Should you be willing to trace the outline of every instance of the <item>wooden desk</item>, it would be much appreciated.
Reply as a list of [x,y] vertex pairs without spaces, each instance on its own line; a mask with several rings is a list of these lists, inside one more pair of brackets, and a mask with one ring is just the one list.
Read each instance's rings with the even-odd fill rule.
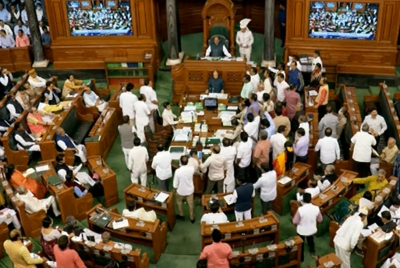
[[277,195],[276,199],[272,202],[272,208],[277,214],[281,215],[285,214],[284,209],[285,204],[283,204],[283,200],[286,195],[301,183],[308,181],[309,175],[309,170],[311,166],[300,162],[296,162],[292,169],[286,172],[285,176],[291,177],[292,181],[284,185],[278,182],[277,183]]
[[[243,268],[252,268],[256,266],[256,263],[262,262],[264,267],[295,267],[300,268],[301,264],[301,250],[304,245],[302,240],[299,236],[295,236],[291,241],[283,241],[276,245],[276,249],[272,251],[272,248],[266,247],[260,247],[256,249],[257,253],[251,252],[253,250],[246,250],[243,252],[233,251],[233,257],[229,263],[233,266],[239,266]],[[280,257],[289,255],[289,260],[285,263],[280,263]],[[290,250],[287,249],[289,244],[291,245]]]
[[326,264],[330,262],[331,262],[335,265],[331,268],[340,268],[342,263],[340,259],[334,254],[336,253],[330,253],[330,254],[323,256],[318,260],[319,266],[318,264],[318,268],[325,268],[329,267],[325,265]]
[[110,150],[113,145],[118,134],[118,126],[116,110],[115,108],[105,108],[89,133],[89,137],[85,139],[85,144],[87,152],[87,156],[94,156],[98,155],[104,158],[106,158]]
[[187,57],[182,64],[180,64],[173,66],[171,71],[173,83],[173,103],[178,103],[184,94],[200,94],[205,92],[208,85],[208,81],[212,76],[212,71],[217,70],[224,82],[225,92],[234,95],[240,95],[243,84],[243,78],[247,69],[246,62],[242,61],[218,61],[194,60]]
[[[247,246],[268,241],[273,241],[275,244],[279,242],[279,220],[273,213],[269,212],[262,217],[242,221],[242,226],[238,226],[238,222],[231,222],[213,225],[208,225],[204,222],[201,223],[202,248],[212,243],[211,233],[213,229],[218,227],[223,235],[223,239],[220,241],[227,243],[233,247],[240,247],[243,245]],[[262,223],[261,219],[267,220]]]
[[123,115],[122,113],[122,109],[119,104],[120,102],[119,98],[122,91],[120,90],[115,90],[111,96],[109,102],[108,101],[110,109],[111,108],[115,108],[116,110],[117,117],[117,121],[118,125],[121,125],[122,123],[122,119]]
[[41,176],[43,183],[58,202],[61,214],[61,219],[64,224],[66,222],[66,218],[70,215],[74,216],[78,220],[82,220],[86,218],[86,212],[93,207],[93,197],[91,193],[87,193],[83,196],[79,198],[75,197],[74,191],[73,187],[68,187],[63,183],[57,186],[52,185],[48,183],[48,179],[54,175],[58,176],[58,175],[53,166],[52,162],[48,161],[46,162],[42,162],[37,166],[43,166],[47,165],[49,168],[49,170],[43,172]]
[[116,173],[108,167],[104,160],[99,156],[92,156],[88,158],[88,169],[91,174],[97,173],[100,177],[104,190],[104,194],[105,206],[108,207],[112,206],[118,203],[118,192],[116,178]]
[[169,198],[163,203],[158,202],[154,200],[155,195],[161,191],[152,189],[136,184],[132,184],[124,190],[124,195],[126,204],[129,201],[134,201],[139,208],[142,207],[148,210],[154,210],[158,214],[166,215],[168,222],[167,224],[169,229],[171,232],[176,222],[175,213],[175,207],[174,200],[172,192],[163,192],[168,194]]
[[154,222],[149,222],[141,221],[143,224],[143,226],[138,226],[139,219],[137,220],[130,218],[126,218],[129,222],[129,227],[121,229],[114,229],[109,226],[112,226],[112,222],[123,217],[119,214],[111,212],[108,213],[113,217],[110,223],[105,227],[98,226],[90,217],[97,215],[95,211],[96,208],[105,211],[99,203],[98,205],[93,208],[87,212],[87,217],[89,229],[99,233],[106,231],[110,233],[112,237],[126,241],[131,243],[143,245],[149,247],[153,248],[154,259],[155,263],[157,263],[165,249],[167,241],[167,229],[165,221],[161,225],[158,219]]
[[370,236],[366,238],[363,244],[363,255],[364,253],[363,263],[364,267],[376,267],[390,257],[396,252],[398,244],[399,238],[398,233],[394,229],[392,238],[386,241],[379,242],[374,239],[377,235],[379,236],[381,232],[376,232]]
[[390,97],[390,93],[388,92],[387,85],[383,83],[379,84],[380,89],[379,96],[380,98],[382,116],[384,116],[387,123],[389,136],[395,138],[398,146],[400,146],[400,122],[394,106],[393,101]]
[[115,243],[111,241],[106,245],[113,247],[110,251],[105,251],[103,243],[99,243],[92,247],[87,246],[84,242],[75,242],[72,240],[70,240],[70,248],[76,250],[81,258],[85,265],[89,267],[96,267],[100,265],[96,259],[105,260],[115,260],[120,263],[121,262],[125,262],[127,268],[149,268],[149,257],[146,251],[142,255],[140,249],[134,249],[126,253],[121,253],[122,250],[114,247]]
[[[211,199],[216,199],[220,202],[220,206],[221,210],[225,213],[230,213],[234,212],[234,204],[228,205],[225,200],[224,197],[225,195],[229,195],[233,193],[234,192],[229,192],[229,193],[209,194],[204,194],[203,193],[201,202],[202,206],[203,214],[207,213],[211,213],[211,211],[209,207],[209,203]],[[252,198],[252,216],[254,216],[254,198]]]
[[[356,187],[354,185],[350,185],[350,182],[357,177],[358,173],[351,171],[346,170],[342,170],[342,173],[338,179],[327,189],[322,193],[325,197],[321,199],[322,195],[320,194],[312,198],[312,203],[320,208],[322,216],[326,213],[334,206],[344,197],[347,196],[351,197],[355,195],[356,191]],[[346,177],[346,182],[341,180],[344,180]]]
[[392,176],[388,179],[388,184],[384,189],[377,194],[376,195],[374,201],[374,207],[370,210],[369,211],[369,215],[375,214],[379,212],[382,206],[385,202],[390,197],[392,193],[396,191],[396,186],[399,178]]
[[3,221],[0,225],[0,258],[1,260],[4,256],[4,241],[6,241],[8,239],[10,230],[8,229],[8,225],[4,222]]

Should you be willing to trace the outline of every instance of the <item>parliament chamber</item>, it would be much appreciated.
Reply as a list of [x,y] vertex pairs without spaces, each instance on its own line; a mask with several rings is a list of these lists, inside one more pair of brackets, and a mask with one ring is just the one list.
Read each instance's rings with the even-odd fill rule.
[[[15,228],[20,229],[28,251],[48,259],[45,245],[43,219],[50,217],[55,230],[69,237],[69,248],[77,252],[85,267],[132,267],[147,268],[200,267],[199,256],[212,242],[217,229],[222,242],[229,245],[231,256],[220,266],[207,259],[209,267],[355,267],[400,267],[399,184],[400,156],[396,151],[391,161],[385,161],[392,144],[400,145],[400,0],[343,2],[300,0],[265,1],[257,0],[65,0],[7,1],[0,0],[9,17],[0,8],[0,19],[7,23],[0,30],[6,32],[5,37],[0,34],[0,96],[0,177],[2,193],[0,197],[0,268],[14,267],[4,243]],[[243,188],[242,176],[246,177],[246,184],[256,185],[263,171],[255,155],[263,131],[268,133],[271,150],[267,152],[271,171],[276,170],[276,195],[269,203],[270,208],[264,213],[264,188],[256,189],[248,201],[250,219],[237,220],[239,199],[232,203]],[[387,124],[385,132],[375,136],[377,142],[366,172],[353,157],[354,136],[364,131],[363,126],[374,110]],[[280,135],[276,117],[288,117],[291,130],[284,138],[294,149],[298,139],[296,130],[306,123],[306,161],[302,161],[282,144],[285,166],[281,171],[268,129],[274,123],[273,134]],[[335,237],[348,218],[358,213],[367,213],[357,245],[352,249],[348,266],[336,249]],[[324,162],[320,142],[326,134],[320,106],[330,107],[335,117],[345,119],[341,134],[336,137],[340,153],[328,164]],[[306,204],[302,198],[318,181],[318,194],[313,194],[309,204],[317,208],[320,215],[314,236],[315,252],[311,252],[308,237],[301,234],[294,223]],[[211,171],[216,147],[224,149],[226,139],[235,150],[220,191],[218,183],[209,193],[208,184],[213,182]],[[189,160],[199,159],[201,166],[194,169],[192,199],[181,195],[175,179],[184,166],[182,155],[189,155]],[[124,131],[139,138],[140,146],[146,148],[147,156],[139,185],[135,161],[145,155],[126,153]],[[171,159],[171,177],[162,185],[160,170],[153,161],[160,152],[167,153]],[[242,135],[235,132],[239,128],[249,135],[247,146],[253,142],[247,167],[242,167]],[[228,220],[218,223],[201,221],[203,215],[212,214],[216,204]],[[300,99],[294,106],[287,98],[289,84],[298,83]],[[384,233],[383,211],[390,211],[397,226]],[[255,135],[251,135],[249,126],[257,105],[260,119]],[[319,184],[333,164],[335,179],[324,188]],[[20,196],[29,195],[43,205],[36,208]],[[364,199],[366,191],[372,194],[366,210],[357,198]],[[23,27],[14,18],[11,6],[20,10]],[[280,100],[281,85],[286,80],[285,101]],[[316,62],[320,64],[317,84],[313,84]],[[71,216],[76,220],[73,232],[67,232]],[[141,95],[150,113],[140,111]],[[385,171],[385,185],[374,180]],[[326,85],[326,104],[318,104]],[[251,83],[257,83],[249,94],[243,93]],[[125,103],[132,100],[130,94],[140,99],[130,106]],[[20,46],[23,36],[31,41],[25,46]],[[57,204],[59,216],[52,206],[49,200]],[[290,67],[297,60],[297,70]],[[9,47],[10,38],[17,43]],[[55,267],[49,262],[42,267]]]

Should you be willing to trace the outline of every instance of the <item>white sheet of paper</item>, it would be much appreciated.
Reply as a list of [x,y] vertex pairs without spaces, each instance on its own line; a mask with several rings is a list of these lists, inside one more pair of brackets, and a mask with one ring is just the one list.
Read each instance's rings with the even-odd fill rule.
[[380,217],[382,216],[382,212],[386,211],[390,211],[389,208],[387,208],[384,204],[378,214],[379,218]]
[[268,67],[268,69],[272,72],[276,74],[278,71],[278,70],[272,67]]
[[285,184],[286,184],[291,181],[292,181],[292,179],[286,176],[277,181],[279,182],[279,183],[284,185]]
[[380,227],[375,223],[373,224],[368,226],[368,229],[372,231],[374,231]]
[[230,195],[225,195],[224,198],[225,202],[229,205],[233,204],[232,200],[233,198],[233,194],[228,194]]
[[372,231],[368,229],[363,229],[362,228],[361,233],[363,236],[363,237],[367,237],[371,235],[372,233]]
[[309,96],[313,97],[311,96],[317,96],[318,95],[317,91],[313,90],[312,90],[308,92]]
[[49,165],[44,165],[40,166],[37,166],[36,168],[36,172],[40,172],[50,170],[50,169]]
[[169,197],[169,195],[163,192],[160,192],[155,200],[159,202],[164,203]]

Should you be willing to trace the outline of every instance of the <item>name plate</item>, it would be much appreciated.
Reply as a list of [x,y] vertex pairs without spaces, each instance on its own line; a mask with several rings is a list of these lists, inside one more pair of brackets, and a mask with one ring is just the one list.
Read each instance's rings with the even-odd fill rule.
[[259,252],[258,248],[251,248],[253,249],[249,249],[248,251],[251,255],[255,255]]
[[12,189],[10,188],[9,188],[6,190],[6,194],[9,194],[13,193]]
[[146,234],[146,238],[152,239],[150,238],[152,238],[152,234],[148,232]]
[[231,239],[231,233],[227,233],[224,235],[225,239]]
[[89,247],[85,246],[84,247],[84,251],[86,252],[90,252],[90,251]]
[[391,180],[389,184],[394,186],[395,184],[396,186],[397,181],[395,180]]
[[111,254],[112,253],[108,252],[106,253],[105,253],[104,257],[110,259],[111,259]]
[[377,197],[376,195],[375,201],[380,202],[382,201],[382,198],[379,194]]
[[277,245],[275,244],[271,244],[273,245],[269,245],[268,244],[267,249],[272,252],[276,250],[277,249]]
[[319,196],[320,199],[322,200],[326,198],[327,196],[324,194],[322,192]]
[[234,258],[238,256],[239,255],[239,251],[234,251],[233,250],[232,255]]
[[212,232],[214,229],[215,229],[219,230],[219,226],[217,225],[212,225],[210,228]]
[[100,251],[99,250],[95,250],[93,251],[96,256],[100,256]]
[[260,254],[256,256],[256,260],[259,261],[263,261],[263,259],[264,259],[262,254]]
[[260,233],[260,229],[254,229],[254,233],[252,234],[257,235]]
[[263,217],[260,217],[259,220],[260,223],[263,223],[268,222],[268,219]]
[[347,182],[348,180],[348,178],[343,176],[342,178],[341,176],[341,182]]
[[292,249],[292,252],[294,252],[298,250],[298,249],[297,245],[294,245]]
[[277,225],[272,225],[271,228],[272,232],[273,231],[277,230]]
[[248,256],[246,256],[244,262],[251,262],[252,261],[252,257]]
[[133,261],[134,263],[134,258],[133,257],[129,257],[128,256],[127,261],[132,263]]
[[142,197],[138,197],[138,201],[141,202],[143,202],[143,198]]
[[293,173],[296,173],[299,169],[295,167],[293,167],[292,170]]
[[276,253],[273,251],[274,252],[270,252],[268,256],[268,259],[271,259],[275,257]]
[[2,185],[4,186],[8,186],[8,181],[2,181]]
[[162,203],[161,206],[163,208],[167,208],[167,204],[166,203]]
[[389,194],[390,192],[390,188],[386,188],[382,191],[386,194]]
[[136,224],[136,226],[140,227],[144,227],[145,225],[146,224],[142,221],[138,221]]
[[235,227],[240,228],[238,227],[243,227],[244,226],[243,222],[239,221],[241,222],[237,222],[235,226]]
[[333,200],[331,198],[328,202],[328,206],[330,206],[332,204]]
[[324,267],[329,268],[331,268],[335,266],[335,264],[331,261],[327,261],[329,262],[325,262],[324,265],[323,263]]

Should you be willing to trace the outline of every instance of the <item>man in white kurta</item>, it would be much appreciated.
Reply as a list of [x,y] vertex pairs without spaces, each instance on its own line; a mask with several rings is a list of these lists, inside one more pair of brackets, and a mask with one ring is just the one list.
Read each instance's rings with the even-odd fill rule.
[[342,262],[342,268],[351,268],[350,260],[350,256],[352,251],[357,244],[362,230],[364,226],[363,220],[364,221],[368,214],[368,210],[364,208],[357,213],[347,218],[340,228],[337,231],[333,241],[335,248],[335,253],[339,258]]
[[32,88],[41,88],[46,86],[46,80],[41,77],[37,76],[35,69],[31,69],[28,73],[29,73],[28,81],[29,83]]
[[134,105],[138,100],[137,96],[132,93],[131,91],[134,87],[133,83],[128,83],[126,87],[126,91],[120,94],[119,100],[119,104],[122,110],[123,117],[124,116],[129,116],[130,121],[130,125],[134,126],[135,124],[134,118],[135,119]]
[[132,183],[138,184],[140,177],[140,183],[141,185],[146,187],[147,185],[147,162],[149,159],[148,153],[146,147],[142,146],[141,147],[141,142],[139,138],[135,138],[134,141],[134,146],[131,150],[129,154],[128,164],[128,168],[131,172],[131,179]]
[[145,103],[146,97],[142,93],[139,97],[139,101],[135,102],[133,106],[135,115],[135,120],[136,124],[137,134],[141,141],[145,141],[144,127],[148,125],[149,123],[149,117],[151,113],[149,109],[147,104]]
[[25,203],[25,209],[26,213],[30,214],[43,210],[47,211],[50,207],[51,206],[54,214],[57,218],[61,213],[57,207],[56,200],[55,202],[54,196],[49,196],[48,198],[40,200],[33,196],[33,194],[28,191],[25,186],[22,185],[17,188],[17,193],[16,195],[17,199]]
[[145,80],[144,84],[140,89],[140,94],[144,94],[146,98],[145,102],[147,105],[151,113],[150,112],[149,119],[150,127],[153,132],[155,131],[154,121],[152,117],[153,117],[153,114],[154,110],[158,109],[158,101],[156,93],[154,89],[153,90],[153,85],[152,81],[148,80]]
[[246,18],[240,21],[240,31],[237,32],[236,41],[236,42],[239,47],[239,51],[240,55],[243,59],[245,56],[247,61],[250,61],[251,57],[252,45],[254,41],[254,38],[252,33],[247,27],[248,23],[252,20]]
[[227,164],[227,169],[226,176],[224,180],[223,190],[225,193],[228,192],[232,192],[235,188],[234,166],[234,162],[237,154],[236,147],[232,146],[231,147],[231,142],[229,139],[225,138],[223,140],[223,147],[221,147],[221,151],[220,154],[226,158]]

